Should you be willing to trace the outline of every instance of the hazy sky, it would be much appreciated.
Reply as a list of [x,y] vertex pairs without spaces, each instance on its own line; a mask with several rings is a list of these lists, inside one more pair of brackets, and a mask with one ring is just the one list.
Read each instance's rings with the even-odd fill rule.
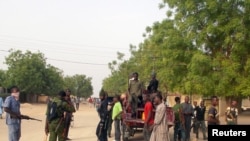
[[9,53],[4,51],[10,49],[29,50],[33,52],[39,51],[45,54],[48,63],[64,71],[64,75],[84,74],[93,78],[92,82],[94,89],[94,95],[97,96],[102,86],[102,80],[110,74],[107,64],[116,59],[118,51],[126,54],[126,58],[129,58],[129,44],[137,45],[144,40],[142,35],[145,31],[146,26],[150,26],[156,21],[161,21],[165,16],[165,10],[159,10],[158,5],[162,0],[0,0],[0,69],[8,69],[4,62],[5,58]]

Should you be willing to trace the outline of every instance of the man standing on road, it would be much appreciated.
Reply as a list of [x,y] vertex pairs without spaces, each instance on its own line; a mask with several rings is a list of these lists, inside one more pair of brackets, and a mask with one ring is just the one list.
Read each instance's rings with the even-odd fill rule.
[[117,94],[113,99],[114,105],[112,113],[112,120],[114,121],[115,135],[115,141],[120,141],[121,137],[121,127],[120,129],[121,121],[120,123],[121,119],[121,115],[123,110],[122,111],[122,106],[120,100],[120,98]]
[[79,97],[75,97],[76,109],[77,110],[79,110],[80,98]]
[[185,98],[185,102],[181,104],[182,112],[184,117],[185,123],[184,121],[185,125],[185,141],[190,141],[190,135],[191,125],[192,117],[194,112],[193,107],[189,102],[189,96],[186,96]]
[[173,109],[175,116],[174,134],[174,141],[177,141],[177,137],[178,139],[178,141],[182,141],[180,140],[183,139],[181,140],[184,141],[185,137],[184,122],[185,122],[183,117],[182,114],[180,101],[180,97],[175,97],[175,101],[176,103],[173,107]]
[[21,119],[26,117],[28,116],[21,115],[20,110],[20,105],[19,98],[20,92],[18,87],[17,86],[13,86],[11,89],[11,96],[9,96],[6,98],[3,108],[4,106],[4,110],[6,113],[6,124],[8,125],[9,135],[9,141],[19,141],[19,140],[21,136]]
[[228,125],[236,125],[237,123],[238,112],[237,105],[237,101],[236,100],[232,100],[231,104],[232,105],[228,107],[226,111],[226,121]]
[[[49,141],[57,141],[57,137],[58,139],[58,141],[65,141],[65,127],[64,112],[75,112],[73,105],[69,105],[65,100],[66,94],[63,90],[58,93],[58,97],[56,97],[49,103],[48,104],[46,114],[47,115],[45,127],[45,133],[46,135],[50,134],[49,139]],[[52,106],[52,103],[56,103],[56,106],[57,104],[55,111],[53,112],[57,115],[52,118],[51,116],[55,114],[49,112],[51,112],[53,108]]]
[[113,98],[112,101],[109,101],[108,106],[108,115],[109,113],[108,122],[108,130],[107,130],[109,138],[111,138],[111,133],[113,120],[112,119],[112,115],[113,105],[114,107]]
[[100,117],[100,121],[98,125],[96,130],[96,134],[98,138],[99,141],[108,141],[107,133],[108,125],[108,120],[109,116],[108,109],[108,100],[107,98],[108,96],[106,92],[102,92],[101,90],[100,94],[100,98],[101,102],[99,107],[98,109],[98,113]]
[[196,129],[195,131],[196,137],[198,140],[199,136],[199,128],[201,127],[203,135],[203,139],[205,140],[207,139],[206,135],[206,131],[205,118],[206,107],[204,105],[204,101],[201,101],[200,104],[201,105],[194,108],[196,109],[194,109],[196,112],[196,124],[195,122],[196,126],[195,124]]
[[166,107],[162,100],[164,99],[159,91],[158,93],[156,93],[154,100],[154,104],[156,105],[156,109],[154,121],[152,135],[151,133],[150,141],[170,141],[169,134],[169,132],[167,122],[166,111]]
[[143,131],[144,139],[145,141],[149,141],[150,139],[150,138],[152,131],[151,129],[153,129],[152,127],[154,123],[154,116],[153,109],[153,105],[151,101],[150,96],[149,94],[143,94],[143,101],[145,102],[144,111],[145,120],[144,123],[144,127]]
[[139,100],[138,101],[139,97],[143,96],[142,95],[142,92],[143,86],[141,82],[140,82],[138,78],[139,74],[137,72],[133,73],[133,75],[134,79],[130,81],[128,90],[129,94],[128,103],[129,103],[127,107],[125,108],[128,109],[128,106],[131,106],[132,112],[132,117],[135,117],[136,115],[136,110],[138,106]]
[[[69,130],[73,114],[73,112],[66,112],[65,119],[65,131],[66,129],[65,134],[65,139],[68,140],[72,140],[68,137],[69,131]],[[72,106],[73,109],[74,107],[74,113],[75,111],[74,103],[73,105],[70,95],[71,97],[71,91],[72,90],[68,89],[66,91],[66,96],[68,97],[66,102],[71,106]]]
[[219,119],[219,115],[217,111],[216,107],[218,104],[218,97],[216,96],[212,96],[211,101],[212,105],[209,109],[208,114],[208,125],[219,125],[220,123]]

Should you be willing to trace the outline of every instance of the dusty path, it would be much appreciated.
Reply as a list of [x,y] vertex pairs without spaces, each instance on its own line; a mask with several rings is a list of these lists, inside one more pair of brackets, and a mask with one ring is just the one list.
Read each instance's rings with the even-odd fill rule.
[[[73,141],[97,141],[97,139],[95,133],[96,127],[99,120],[99,118],[95,109],[96,108],[91,108],[85,104],[81,104],[80,106],[80,110],[78,111],[74,114],[75,116],[74,127],[70,129],[69,136]],[[28,115],[35,118],[43,120],[42,122],[23,120],[22,123],[22,136],[20,141],[43,141],[45,135],[44,134],[44,124],[46,104],[22,104],[21,106],[21,110],[23,114]],[[5,119],[0,119],[0,140],[3,141],[8,141],[8,131],[7,127],[5,123]],[[239,124],[250,124],[249,117],[250,114],[246,114],[248,115],[243,115],[239,117]],[[131,141],[143,141],[142,133],[136,133],[134,137],[129,140]],[[171,127],[170,133],[170,137],[172,137],[172,129]],[[109,138],[109,141],[113,141],[113,139],[114,138]],[[196,141],[195,137],[192,141]],[[112,137],[114,136],[114,133],[112,133]],[[197,140],[200,141],[202,140]]]
[[[70,129],[69,136],[71,138],[75,141],[97,141],[95,134],[95,131],[98,120],[98,116],[95,109],[84,105],[85,104],[81,104],[80,106],[80,110],[78,111],[74,114],[75,116],[74,127]],[[43,141],[45,135],[44,133],[44,129],[45,121],[44,123],[46,106],[45,104],[22,104],[21,106],[21,110],[22,114],[28,115],[35,118],[44,120],[41,122],[25,120],[22,121],[22,136],[20,141]],[[5,124],[5,119],[1,119],[0,122],[0,128],[1,126],[0,135],[1,141],[8,141],[8,130],[6,125]]]

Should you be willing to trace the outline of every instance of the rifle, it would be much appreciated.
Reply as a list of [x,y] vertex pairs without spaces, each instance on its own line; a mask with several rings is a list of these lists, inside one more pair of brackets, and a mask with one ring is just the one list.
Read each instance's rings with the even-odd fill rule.
[[57,126],[55,130],[56,134],[58,130],[64,119],[63,117],[62,117],[57,125]]
[[104,124],[103,126],[102,120],[99,125],[99,128],[98,137],[100,137],[103,129]]
[[236,120],[234,116],[233,117],[232,113],[229,113],[229,115],[233,122],[236,122]]
[[42,120],[30,117],[25,115],[21,115],[21,119],[32,120],[38,121],[42,122]]

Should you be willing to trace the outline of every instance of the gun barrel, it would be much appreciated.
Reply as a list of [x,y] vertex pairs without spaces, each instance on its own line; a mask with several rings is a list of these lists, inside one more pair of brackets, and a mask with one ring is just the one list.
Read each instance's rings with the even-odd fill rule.
[[42,122],[42,120],[34,118],[28,118],[28,120],[33,120]]

